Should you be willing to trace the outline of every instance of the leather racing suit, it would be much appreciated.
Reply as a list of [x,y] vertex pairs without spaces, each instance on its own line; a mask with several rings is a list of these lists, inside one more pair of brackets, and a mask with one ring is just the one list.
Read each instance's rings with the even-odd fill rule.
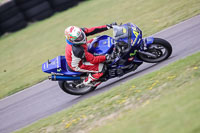
[[[103,66],[102,62],[106,61],[106,56],[102,55],[103,56],[95,56],[87,51],[87,44],[93,42],[93,39],[90,40],[86,42],[88,43],[80,45],[74,45],[70,42],[67,40],[66,40],[67,42],[65,52],[65,57],[67,61],[68,66],[73,70],[79,72],[89,72],[94,73],[85,79],[85,83],[90,77],[92,81],[97,80],[102,76],[103,76],[103,71],[102,73]],[[100,26],[89,28],[81,28],[86,35],[87,36],[93,35],[104,31],[108,30],[107,25],[102,25],[104,26]]]

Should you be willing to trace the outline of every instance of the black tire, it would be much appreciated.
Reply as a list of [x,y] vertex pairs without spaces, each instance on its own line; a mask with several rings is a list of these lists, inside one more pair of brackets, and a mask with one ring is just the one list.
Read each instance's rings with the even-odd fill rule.
[[3,33],[0,29],[0,36],[4,35],[3,34]]
[[[40,4],[41,3],[46,1],[44,0],[28,0],[21,2],[16,5],[21,9],[19,10],[25,11],[35,6]],[[19,0],[15,0],[17,4],[17,2]]]
[[19,21],[21,22],[17,23],[11,27],[7,29],[7,32],[14,32],[26,27],[27,26],[27,22],[25,21]]
[[50,4],[54,10],[59,12],[67,9],[71,7],[72,7],[78,3],[78,1],[76,0],[48,0]]
[[54,14],[53,10],[47,10],[31,18],[32,21],[36,21],[45,19],[53,15]]
[[14,0],[16,4],[22,4],[28,1],[32,1],[30,0]]
[[14,16],[18,13],[19,13],[19,11],[16,5],[13,1],[9,1],[1,5],[0,6],[0,23],[1,23],[9,19]]
[[60,5],[56,7],[54,7],[54,11],[59,12],[69,9],[71,6],[64,4],[62,5]]
[[48,0],[51,5],[55,7],[65,3],[67,2],[68,3],[74,1],[72,0]]
[[73,87],[70,86],[70,82],[72,82],[73,85],[73,81],[62,81],[58,81],[58,83],[61,89],[65,92],[72,95],[83,95],[93,91],[97,88],[95,87],[84,87],[87,89],[83,90],[83,88],[80,89]]
[[16,6],[15,2],[14,2],[10,0],[10,1],[7,2],[2,4],[1,6],[0,4],[0,14],[4,13],[5,12],[13,7],[17,7]]
[[19,9],[16,7],[12,7],[12,8],[8,10],[3,13],[0,14],[0,23],[5,21],[16,15],[18,12],[19,14]]
[[5,32],[9,31],[10,28],[13,27],[22,21],[26,21],[24,20],[24,16],[20,13],[18,13],[18,14],[9,19],[2,23],[0,23],[0,28],[1,28],[3,32]]
[[[138,57],[145,62],[152,63],[157,63],[167,59],[172,53],[172,48],[171,44],[167,41],[163,39],[159,38],[154,38],[154,39],[153,43],[149,45],[146,51],[147,52],[155,54],[153,53],[160,53],[160,56],[161,57],[157,56],[159,57],[157,58],[148,57],[147,55],[141,54],[139,52]],[[157,46],[161,48],[159,49],[153,48],[151,48],[153,49],[149,48],[154,46]],[[166,51],[164,52],[163,52],[160,50],[162,48]],[[156,54],[158,55],[159,55],[159,54]]]
[[[52,10],[53,13],[53,11],[48,2],[46,1],[44,1],[44,2],[28,10],[24,12],[25,17],[29,20],[32,21],[34,21],[38,18],[36,16],[40,15],[41,13],[46,11],[47,10]],[[46,18],[46,16],[42,18],[42,19]],[[38,20],[41,20],[41,17],[39,17],[40,19]]]

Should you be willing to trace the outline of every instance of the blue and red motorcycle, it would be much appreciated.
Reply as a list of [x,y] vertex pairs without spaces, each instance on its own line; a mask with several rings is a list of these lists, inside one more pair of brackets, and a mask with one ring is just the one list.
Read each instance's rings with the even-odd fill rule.
[[[110,54],[112,58],[112,62],[105,64],[107,68],[103,77],[96,82],[104,82],[112,78],[119,77],[136,70],[143,62],[153,63],[157,63],[167,59],[171,55],[172,51],[172,47],[169,42],[165,40],[160,38],[149,37],[142,39],[142,31],[135,25],[131,23],[126,24],[113,26],[113,37],[105,35],[99,36],[94,39],[93,42],[88,45],[88,51],[95,55],[101,55]],[[87,77],[89,73],[83,73],[71,71],[68,69],[66,60],[64,56],[59,56],[55,58],[50,60],[49,60],[42,65],[43,72],[50,73],[49,79],[53,81],[57,81],[61,89],[65,92],[74,95],[82,95],[90,92],[95,90],[97,88],[94,86],[85,86],[83,83],[84,79]]]

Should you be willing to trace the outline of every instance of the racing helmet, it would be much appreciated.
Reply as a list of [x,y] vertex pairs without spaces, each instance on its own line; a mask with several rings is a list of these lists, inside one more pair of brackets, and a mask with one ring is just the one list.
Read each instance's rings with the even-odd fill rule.
[[75,26],[71,26],[65,29],[65,36],[67,40],[73,44],[81,44],[79,45],[84,44],[86,43],[86,36],[84,32],[83,32],[81,28]]

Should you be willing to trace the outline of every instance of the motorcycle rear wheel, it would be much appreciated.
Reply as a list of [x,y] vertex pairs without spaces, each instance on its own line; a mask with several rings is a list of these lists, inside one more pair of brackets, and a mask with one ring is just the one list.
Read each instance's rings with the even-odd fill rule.
[[95,87],[81,87],[77,88],[76,85],[80,84],[82,82],[78,80],[79,81],[58,81],[58,83],[61,89],[65,92],[72,95],[83,95],[95,90],[97,88]]
[[142,54],[138,54],[139,58],[145,62],[152,63],[157,63],[167,59],[172,53],[172,48],[171,44],[167,41],[163,39],[159,38],[154,38],[154,39],[153,43],[148,46],[147,50],[144,51],[147,52],[148,52],[157,56],[156,58],[151,57],[147,55]]

